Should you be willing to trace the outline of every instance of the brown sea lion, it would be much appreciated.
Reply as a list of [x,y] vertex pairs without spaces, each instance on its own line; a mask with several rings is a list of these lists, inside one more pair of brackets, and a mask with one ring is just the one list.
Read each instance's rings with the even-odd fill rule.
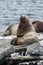
[[30,21],[28,17],[26,16],[22,16],[20,17],[20,21],[17,31],[17,36],[24,34],[31,31],[35,31],[35,30]]
[[27,16],[21,16],[20,19],[20,21],[17,32],[17,38],[13,39],[11,42],[11,44],[18,45],[19,45],[32,44],[34,42],[38,40],[37,35],[35,31],[33,26],[32,25],[32,24]]
[[33,21],[32,24],[34,27],[36,32],[39,33],[43,33],[43,22],[41,21]]

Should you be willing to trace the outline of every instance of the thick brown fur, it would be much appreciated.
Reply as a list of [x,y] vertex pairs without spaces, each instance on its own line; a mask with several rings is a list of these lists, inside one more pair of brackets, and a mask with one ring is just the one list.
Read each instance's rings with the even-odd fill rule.
[[25,16],[21,16],[20,19],[20,23],[18,27],[17,34],[17,38],[13,39],[11,42],[11,44],[18,45],[20,45],[31,44],[37,40],[38,40],[37,35],[35,31],[33,26],[32,25],[32,24],[29,19],[29,18]]
[[29,22],[31,21],[27,18],[29,17],[23,16],[20,17],[20,21],[17,31],[17,35],[22,35],[26,33],[31,31],[35,31],[35,30],[31,23]]
[[32,24],[34,27],[36,32],[39,33],[43,33],[43,22],[41,21],[33,21]]

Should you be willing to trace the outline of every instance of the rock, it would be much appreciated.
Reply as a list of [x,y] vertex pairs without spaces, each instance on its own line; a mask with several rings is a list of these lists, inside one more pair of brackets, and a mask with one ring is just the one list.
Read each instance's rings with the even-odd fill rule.
[[[38,34],[38,37],[39,37],[39,41],[36,42],[36,43],[27,46],[25,46],[21,48],[21,46],[14,46],[10,44],[11,39],[14,37],[8,36],[8,37],[2,37],[0,36],[0,65],[3,61],[2,60],[5,59],[6,57],[9,56],[9,55],[13,57],[13,56],[17,56],[18,57],[20,55],[18,54],[19,52],[16,52],[20,50],[20,47],[22,50],[25,47],[27,48],[25,56],[32,57],[35,55],[36,56],[38,55],[38,56],[42,56],[43,55],[43,45],[40,45],[41,43],[40,41],[43,41],[43,37],[42,36],[43,36],[43,34]],[[17,55],[15,55],[17,53]],[[8,38],[9,37],[9,38]],[[19,48],[19,49],[18,48]],[[23,50],[24,51],[24,50]],[[10,54],[11,54],[11,55]],[[33,56],[32,56],[33,55]],[[1,61],[2,61],[2,62]]]
[[20,54],[16,52],[16,53],[9,54],[11,55],[11,57],[19,56]]
[[38,34],[39,41],[31,45],[27,46],[27,48],[26,55],[30,54],[31,55],[43,55],[43,34]]
[[[0,36],[0,61],[2,61],[2,62],[4,61],[3,59],[4,59],[11,54],[10,53],[14,53],[16,51],[14,50],[15,48],[13,48],[13,46],[10,43],[12,38],[15,38],[16,36],[6,36],[6,37],[2,37],[2,36]],[[0,62],[0,64],[2,63]],[[3,61],[2,60],[3,60]]]
[[43,60],[42,60],[37,63],[39,65],[43,65]]

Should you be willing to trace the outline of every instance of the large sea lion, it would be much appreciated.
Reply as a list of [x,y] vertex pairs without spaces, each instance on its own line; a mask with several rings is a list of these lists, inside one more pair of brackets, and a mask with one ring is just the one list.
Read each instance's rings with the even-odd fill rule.
[[43,22],[41,21],[33,21],[32,24],[34,27],[36,32],[39,33],[43,33]]
[[11,44],[18,45],[20,45],[31,44],[38,40],[37,35],[35,31],[33,26],[32,25],[32,24],[27,16],[21,16],[20,19],[20,21],[17,32],[17,38],[16,38],[11,41]]
[[22,16],[20,17],[20,21],[17,31],[17,36],[24,34],[28,32],[32,32],[30,31],[35,32],[35,30],[33,26],[32,25],[32,24],[27,16]]

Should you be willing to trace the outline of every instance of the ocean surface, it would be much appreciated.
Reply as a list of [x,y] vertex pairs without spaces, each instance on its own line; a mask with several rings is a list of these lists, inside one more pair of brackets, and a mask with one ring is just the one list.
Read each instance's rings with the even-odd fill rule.
[[0,32],[3,32],[9,24],[18,24],[19,23],[19,19],[21,15],[25,15],[29,17],[31,22],[35,20],[42,20],[43,22],[43,0],[0,0]]

